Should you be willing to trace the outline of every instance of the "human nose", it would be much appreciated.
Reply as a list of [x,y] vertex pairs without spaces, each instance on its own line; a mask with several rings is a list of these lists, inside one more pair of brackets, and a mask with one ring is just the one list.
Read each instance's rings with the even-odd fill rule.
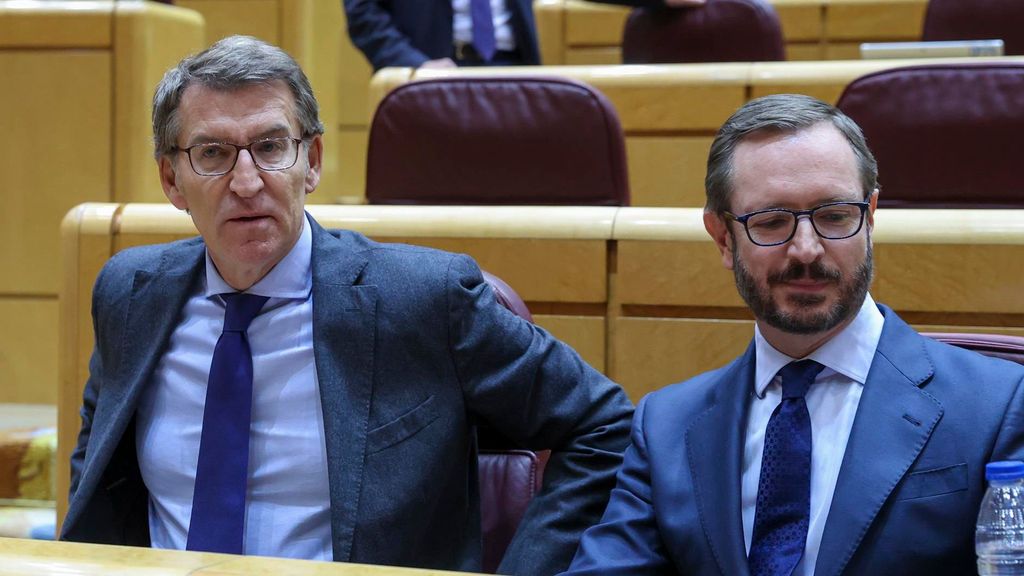
[[791,256],[797,260],[804,263],[810,263],[816,261],[824,251],[821,239],[814,228],[809,215],[800,215],[796,221],[796,229],[794,235],[789,244],[788,250]]
[[263,187],[263,182],[261,173],[255,163],[250,151],[247,149],[239,149],[235,165],[230,173],[230,183],[229,187],[232,192],[241,197],[251,197],[260,191]]

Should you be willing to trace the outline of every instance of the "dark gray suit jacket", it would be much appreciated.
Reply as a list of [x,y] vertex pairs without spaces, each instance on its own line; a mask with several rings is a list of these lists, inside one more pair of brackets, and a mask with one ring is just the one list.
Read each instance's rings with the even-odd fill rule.
[[[826,522],[815,567],[815,576],[860,575],[960,575],[976,573],[973,534],[978,508],[985,489],[984,466],[989,460],[1024,459],[1024,367],[946,345],[917,334],[890,309],[879,306],[885,317],[884,328],[865,383]],[[740,487],[745,427],[753,386],[754,345],[730,365],[648,395],[637,408],[631,445],[602,523],[586,532],[570,573],[577,575],[678,574],[744,576],[748,574],[741,514]]]
[[[500,570],[533,575],[554,573],[568,565],[581,532],[600,517],[628,438],[631,405],[621,389],[585,364],[572,349],[499,306],[471,258],[418,247],[375,243],[353,232],[328,232],[313,223],[313,307],[314,351],[326,431],[334,560],[476,571],[480,568],[481,549],[474,426],[483,421],[524,447],[553,449],[542,491],[530,506]],[[135,407],[180,319],[181,309],[203,275],[204,243],[198,238],[169,244],[138,247],[118,253],[103,268],[92,296],[96,346],[84,395],[81,434],[73,455],[70,506],[61,535],[66,540],[149,546],[146,489],[140,477],[134,442]]]

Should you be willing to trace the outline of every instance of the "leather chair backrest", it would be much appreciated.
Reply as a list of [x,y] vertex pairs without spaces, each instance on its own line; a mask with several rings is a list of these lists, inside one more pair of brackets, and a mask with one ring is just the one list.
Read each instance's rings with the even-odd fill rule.
[[1024,3],[1019,0],[929,0],[923,28],[922,39],[926,41],[1003,39],[1004,43],[1004,54],[1009,55],[1024,55]]
[[848,84],[836,105],[860,125],[878,162],[881,190],[879,206],[934,208],[979,208],[1024,207],[1024,178],[1020,177],[1021,141],[1024,130],[1024,64],[1016,63],[990,64],[946,64],[889,69],[861,77]]
[[[508,440],[498,437],[489,428],[478,429],[478,477],[480,494],[483,549],[482,565],[485,572],[494,573],[497,569],[526,509],[533,497],[541,488],[544,468],[548,455],[547,451],[536,453],[526,450],[508,448],[511,444]],[[517,315],[532,322],[532,316],[522,299],[510,286],[497,276],[483,271],[484,280],[491,286],[499,303]]]
[[781,23],[775,9],[766,0],[708,0],[705,5],[685,8],[636,8],[630,13],[624,28],[622,46],[623,64],[720,62],[780,61],[786,59]]
[[1024,365],[1024,337],[1011,335],[971,333],[923,333],[925,335],[942,342],[978,352],[985,355],[1012,361]]
[[495,293],[496,300],[503,306],[517,315],[531,322],[533,321],[531,313],[524,302],[514,289],[500,278],[486,271],[482,271],[483,276],[486,283],[491,286]]
[[378,107],[370,127],[366,182],[366,197],[371,204],[569,205],[629,205],[629,194],[624,138],[615,108],[599,91],[581,82],[553,77],[478,77],[436,79],[403,84],[387,95]]
[[487,573],[495,573],[529,503],[541,487],[544,467],[549,452],[534,453],[528,450],[481,450],[478,454],[478,462],[481,508],[481,526],[483,537],[483,570]]

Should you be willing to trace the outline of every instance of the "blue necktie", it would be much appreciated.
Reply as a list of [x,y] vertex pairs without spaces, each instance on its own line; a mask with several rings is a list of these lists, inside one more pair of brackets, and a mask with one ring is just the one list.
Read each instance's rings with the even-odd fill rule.
[[496,41],[492,11],[489,0],[470,0],[470,9],[472,21],[472,29],[473,45],[480,56],[486,61],[491,61],[496,51]]
[[251,322],[269,298],[248,294],[235,293],[223,295],[226,305],[224,327],[215,347],[209,376],[191,516],[186,549],[192,550],[241,554],[244,529],[253,377],[252,356],[246,333]]
[[811,359],[791,363],[781,369],[783,398],[772,414],[766,429],[751,546],[748,560],[751,576],[775,576],[792,574],[804,552],[809,521],[811,459],[812,440],[810,418],[804,396],[823,366]]

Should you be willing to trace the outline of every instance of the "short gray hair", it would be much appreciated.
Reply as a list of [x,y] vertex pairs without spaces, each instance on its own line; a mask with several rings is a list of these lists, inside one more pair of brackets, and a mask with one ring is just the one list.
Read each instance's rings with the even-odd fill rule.
[[822,122],[831,122],[847,140],[856,158],[865,200],[878,186],[877,180],[878,174],[877,163],[868,146],[861,130],[855,122],[835,107],[812,97],[794,94],[781,94],[761,97],[748,102],[737,110],[721,127],[711,147],[708,160],[705,182],[706,196],[706,211],[720,214],[729,209],[729,200],[732,193],[732,162],[735,148],[743,139],[752,134],[767,131],[784,133],[803,130]]
[[280,80],[288,86],[295,100],[297,119],[304,139],[323,133],[325,128],[319,118],[319,108],[308,79],[294,59],[281,49],[249,36],[230,36],[219,41],[200,53],[187,57],[164,75],[154,94],[152,115],[155,155],[157,159],[176,150],[180,127],[179,108],[183,92],[194,83],[212,89],[229,91],[256,84],[262,84]]

